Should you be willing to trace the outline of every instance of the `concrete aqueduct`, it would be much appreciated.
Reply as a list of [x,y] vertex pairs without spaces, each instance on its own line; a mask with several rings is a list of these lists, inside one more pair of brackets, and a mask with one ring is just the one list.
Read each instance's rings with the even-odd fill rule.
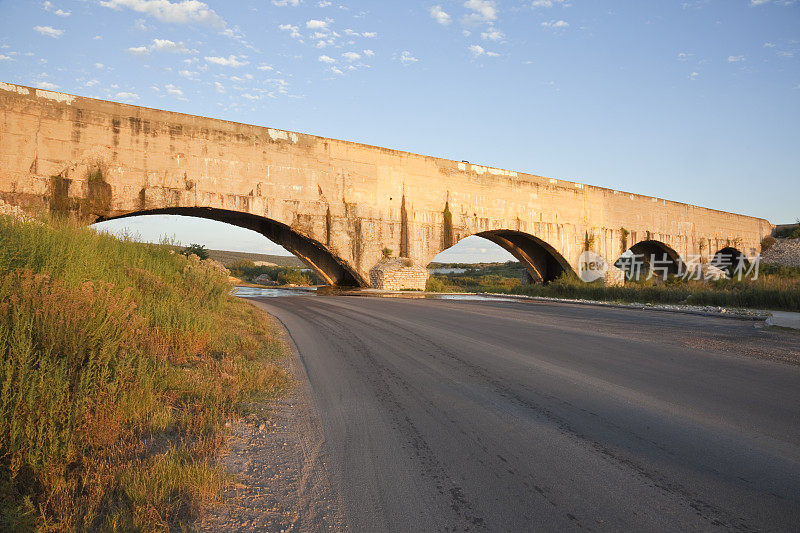
[[685,257],[699,253],[710,259],[721,250],[752,256],[759,252],[761,239],[771,233],[772,225],[767,220],[572,182],[309,135],[86,98],[0,82],[0,200],[28,208],[77,213],[92,221],[144,214],[163,213],[204,217],[255,230],[296,254],[330,284],[369,286],[369,270],[380,261],[384,247],[420,266],[428,264],[435,255],[470,235],[481,235],[508,250],[524,264],[535,281],[550,281],[563,272],[577,269],[580,254],[589,247],[613,263],[624,251],[667,253],[676,265]]

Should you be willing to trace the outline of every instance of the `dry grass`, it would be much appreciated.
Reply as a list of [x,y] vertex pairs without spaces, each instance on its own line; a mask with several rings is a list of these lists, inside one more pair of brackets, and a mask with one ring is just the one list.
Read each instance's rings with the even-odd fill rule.
[[166,530],[187,528],[205,505],[213,501],[227,479],[213,464],[213,457],[225,441],[225,424],[251,401],[276,396],[288,386],[288,377],[269,361],[285,353],[267,318],[245,303],[230,296],[226,275],[206,264],[175,254],[166,247],[156,247],[97,233],[70,221],[24,222],[0,216],[0,454],[0,529],[53,531],[74,530]]

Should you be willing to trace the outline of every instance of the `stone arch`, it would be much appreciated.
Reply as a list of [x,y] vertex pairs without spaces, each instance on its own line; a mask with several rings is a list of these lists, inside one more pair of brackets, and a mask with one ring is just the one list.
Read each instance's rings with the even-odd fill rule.
[[226,223],[252,230],[263,235],[270,240],[282,246],[299,258],[323,280],[329,285],[364,287],[368,287],[369,283],[353,268],[344,260],[336,255],[323,244],[300,233],[285,224],[263,217],[248,213],[215,208],[195,207],[170,207],[137,211],[113,217],[99,217],[95,222],[145,215],[157,215],[161,214],[198,217]]
[[510,253],[525,266],[533,282],[546,283],[554,280],[564,273],[574,273],[573,269],[560,252],[542,239],[526,233],[510,230],[492,230],[473,234],[495,243]]
[[633,269],[635,268],[630,260],[631,257],[636,256],[642,261],[643,272],[649,271],[655,266],[658,271],[665,268],[668,275],[677,275],[683,270],[683,261],[677,251],[668,245],[660,241],[651,239],[638,242],[632,246],[627,250],[615,261],[614,266],[625,271],[628,279],[634,274]]
[[730,277],[738,265],[741,264],[746,267],[749,263],[745,254],[736,248],[731,246],[726,246],[717,251],[712,258],[711,265],[727,272]]

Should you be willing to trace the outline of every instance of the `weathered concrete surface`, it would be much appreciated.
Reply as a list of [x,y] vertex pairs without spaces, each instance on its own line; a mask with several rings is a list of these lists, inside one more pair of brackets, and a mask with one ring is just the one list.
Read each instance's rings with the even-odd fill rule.
[[503,246],[526,264],[534,280],[551,279],[564,270],[575,270],[579,254],[588,247],[613,263],[623,251],[637,244],[640,250],[669,251],[675,259],[699,252],[710,258],[721,248],[734,247],[749,257],[759,252],[761,239],[772,231],[769,221],[604,188],[309,135],[109,102],[0,83],[0,199],[29,208],[79,212],[92,220],[146,213],[176,213],[217,219],[259,231],[304,259],[329,282],[368,285],[370,268],[379,261],[385,246],[423,266],[465,236],[479,234]]

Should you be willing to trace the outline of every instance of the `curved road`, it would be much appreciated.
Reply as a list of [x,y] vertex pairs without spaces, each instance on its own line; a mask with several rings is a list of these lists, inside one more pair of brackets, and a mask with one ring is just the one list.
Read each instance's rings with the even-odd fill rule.
[[800,520],[800,365],[800,334],[765,330],[760,323],[649,311],[529,302],[299,296],[255,299],[255,303],[283,321],[297,347],[322,421],[326,451],[351,531],[555,531],[579,530],[622,531],[797,530]]

